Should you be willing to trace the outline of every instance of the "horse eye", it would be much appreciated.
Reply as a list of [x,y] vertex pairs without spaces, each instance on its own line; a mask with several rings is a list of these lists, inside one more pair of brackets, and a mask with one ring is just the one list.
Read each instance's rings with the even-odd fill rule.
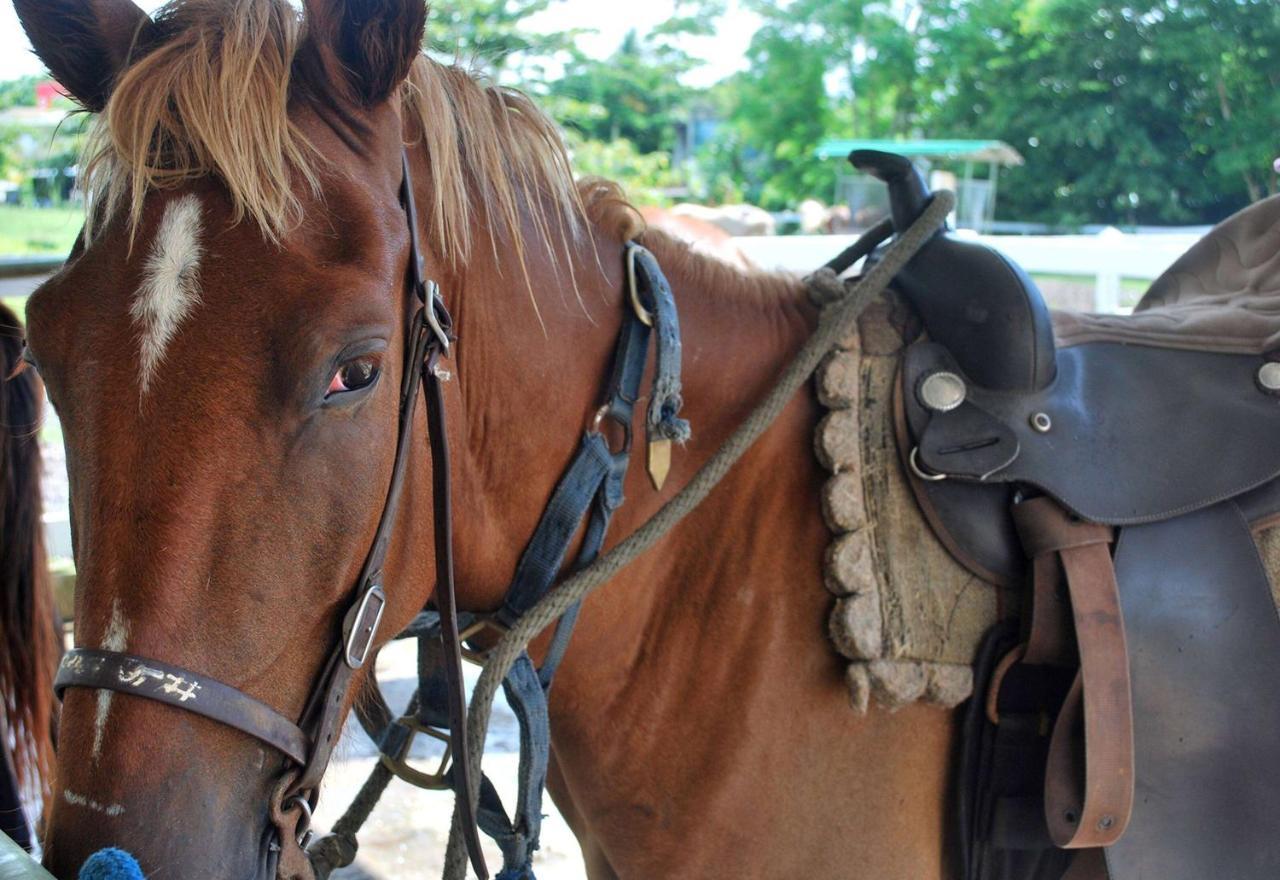
[[380,375],[380,365],[377,359],[367,356],[363,356],[344,363],[333,377],[326,393],[326,398],[345,393],[361,390],[374,384]]

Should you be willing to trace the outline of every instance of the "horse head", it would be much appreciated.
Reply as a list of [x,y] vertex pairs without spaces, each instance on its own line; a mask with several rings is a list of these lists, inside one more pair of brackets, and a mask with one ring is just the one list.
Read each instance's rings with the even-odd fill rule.
[[[301,771],[298,758],[234,727],[173,706],[210,698],[218,681],[286,719],[302,719],[334,651],[391,486],[408,321],[410,230],[398,201],[404,175],[402,97],[423,37],[426,11],[422,0],[375,3],[308,0],[302,16],[283,0],[177,0],[152,20],[127,0],[18,0],[15,7],[41,58],[84,108],[96,115],[86,168],[89,220],[66,264],[29,302],[29,350],[65,427],[78,590],[75,615],[77,648],[144,660],[98,670],[117,679],[109,690],[78,682],[65,691],[54,803],[47,818],[46,861],[57,876],[74,876],[91,853],[117,845],[132,853],[147,873],[202,877],[306,876],[308,870],[287,827],[299,821],[306,793],[283,804],[280,796]],[[401,575],[384,612],[383,640],[405,625],[430,595],[430,511],[408,505],[386,549],[386,572]],[[417,456],[403,477],[405,494],[430,497],[430,467]],[[134,685],[164,690],[165,703],[129,693]],[[337,694],[346,709],[356,683]]]

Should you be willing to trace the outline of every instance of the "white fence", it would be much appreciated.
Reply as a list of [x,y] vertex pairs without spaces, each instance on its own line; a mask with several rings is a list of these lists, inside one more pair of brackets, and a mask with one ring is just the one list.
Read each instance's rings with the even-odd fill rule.
[[[1121,310],[1121,279],[1153,280],[1200,238],[1204,230],[1129,235],[1114,229],[1107,229],[1095,235],[1033,236],[987,236],[961,232],[956,234],[993,247],[1010,257],[1029,273],[1080,276],[1095,279],[1094,311],[1115,312]],[[775,237],[739,237],[734,240],[743,251],[762,268],[779,269],[804,273],[822,265],[853,242],[855,236],[779,236]]]

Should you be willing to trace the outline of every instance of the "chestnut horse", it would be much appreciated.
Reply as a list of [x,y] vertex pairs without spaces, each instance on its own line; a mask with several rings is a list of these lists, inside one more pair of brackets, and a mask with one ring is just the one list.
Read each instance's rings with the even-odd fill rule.
[[[553,125],[523,97],[421,57],[424,0],[306,0],[301,16],[284,0],[177,0],[151,21],[128,0],[15,0],[40,58],[99,121],[87,170],[92,220],[66,265],[29,303],[30,350],[65,426],[78,574],[76,643],[154,658],[212,675],[296,719],[332,649],[386,498],[396,443],[410,241],[397,196],[407,143],[429,276],[439,282],[457,323],[445,399],[454,458],[456,561],[460,605],[481,613],[498,607],[525,543],[599,402],[624,308],[622,242],[639,235],[668,273],[684,323],[686,412],[695,430],[659,494],[633,466],[612,539],[637,529],[717,449],[815,327],[818,316],[796,279],[736,271],[644,226],[611,184],[573,181]],[[943,877],[952,714],[924,706],[857,717],[849,708],[840,662],[822,635],[831,604],[819,572],[828,537],[816,503],[823,478],[811,449],[817,402],[802,394],[701,508],[585,608],[552,696],[552,795],[581,841],[591,877]],[[280,753],[227,726],[130,695],[73,688],[65,694],[55,803],[48,822],[46,864],[68,878],[99,848],[126,847],[151,877],[260,877],[270,794],[289,765]],[[414,454],[386,567],[388,603],[380,640],[403,628],[433,593],[432,478],[426,454]]]
[[59,652],[59,639],[44,547],[42,526],[41,463],[38,439],[42,393],[35,373],[22,370],[23,331],[17,317],[5,306],[0,304],[0,633],[4,633],[0,648],[0,830],[30,849],[31,833],[20,802],[24,792],[38,793],[48,806],[49,780],[53,762],[53,676]]

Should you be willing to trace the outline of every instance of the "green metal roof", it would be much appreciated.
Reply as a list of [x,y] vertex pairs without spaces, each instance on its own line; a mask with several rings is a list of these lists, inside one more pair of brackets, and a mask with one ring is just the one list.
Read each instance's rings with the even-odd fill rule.
[[879,150],[913,158],[922,157],[933,157],[982,162],[994,162],[1001,165],[1022,165],[1023,160],[1020,154],[1006,143],[996,140],[935,140],[837,139],[824,141],[816,150],[817,157],[823,159],[844,159],[854,150]]

